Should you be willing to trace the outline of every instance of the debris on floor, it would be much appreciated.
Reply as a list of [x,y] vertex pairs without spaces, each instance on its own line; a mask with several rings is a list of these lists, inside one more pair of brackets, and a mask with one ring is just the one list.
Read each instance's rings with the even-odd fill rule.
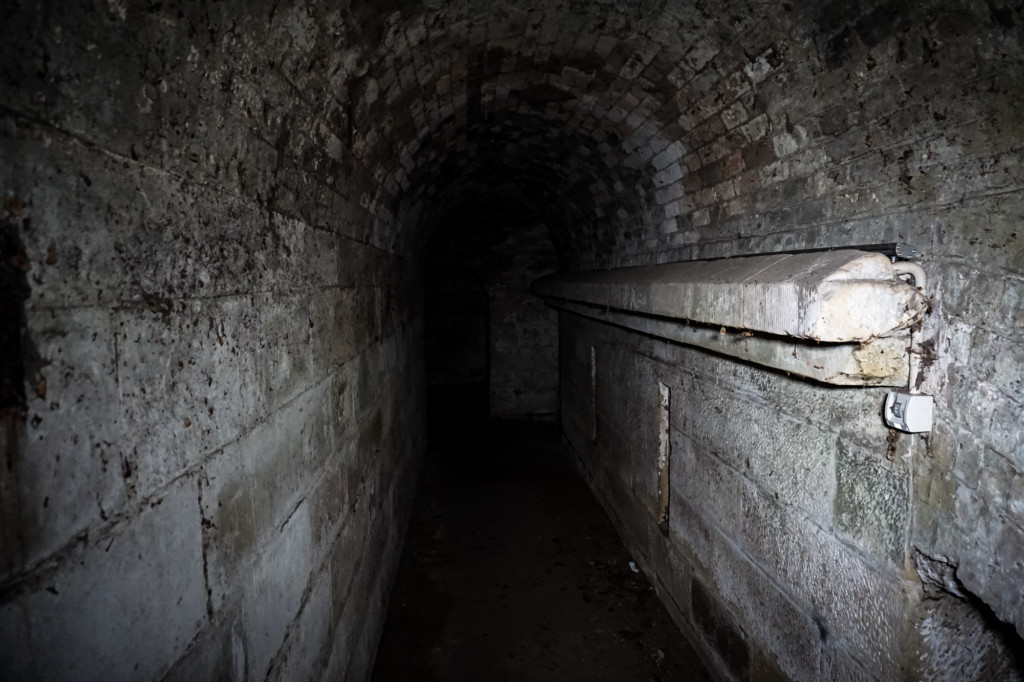
[[535,421],[491,422],[483,436],[470,443],[432,439],[372,677],[379,682],[398,680],[534,681],[591,680],[637,681],[710,680],[694,653],[623,546],[607,516],[568,462],[556,424]]

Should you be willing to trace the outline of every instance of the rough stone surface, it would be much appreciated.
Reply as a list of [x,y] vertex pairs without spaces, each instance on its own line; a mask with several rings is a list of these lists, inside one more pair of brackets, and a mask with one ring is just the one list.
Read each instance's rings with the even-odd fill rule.
[[690,321],[695,323],[826,342],[867,341],[920,323],[928,306],[926,298],[915,287],[897,278],[892,262],[885,255],[851,250],[837,250],[807,253],[764,255],[553,275],[534,282],[533,290],[541,295],[620,310]]
[[999,622],[988,608],[979,604],[964,588],[956,576],[956,567],[947,562],[915,552],[914,559],[916,568],[922,578],[919,606],[910,626],[906,641],[916,655],[919,665],[917,674],[921,680],[962,679],[991,679],[1022,680],[1024,676],[1021,666],[1024,661],[1011,625]]
[[[64,571],[50,571],[38,589],[16,597],[8,606],[18,615],[23,636],[4,640],[3,648],[28,644],[26,649],[5,651],[0,660],[10,661],[29,679],[133,680],[159,678],[185,650],[207,617],[206,596],[203,588],[201,527],[194,479],[180,479],[162,495],[151,500],[132,523],[117,524],[108,536],[77,544]],[[61,642],[61,647],[40,648],[51,642]],[[126,642],[138,642],[140,646],[126,647]]]
[[[403,527],[423,439],[422,304],[410,256],[370,238],[372,214],[359,204],[359,181],[312,150],[333,118],[314,101],[331,92],[322,80],[314,98],[299,96],[295,84],[315,43],[326,50],[331,28],[317,40],[316,8],[295,6],[276,17],[268,5],[131,7],[114,3],[94,8],[10,7],[5,22],[21,42],[2,47],[1,184],[5,257],[21,275],[4,270],[4,320],[20,330],[16,353],[5,353],[4,386],[11,362],[24,387],[4,396],[0,590],[3,599],[1,676],[26,679],[311,679],[323,673],[330,659],[357,678],[367,673],[381,620],[381,602],[399,551],[392,528]],[[347,622],[364,624],[361,645],[331,653]],[[9,315],[6,303],[24,282],[28,297]]]
[[[370,669],[424,439],[423,256],[432,230],[470,199],[500,211],[527,208],[547,228],[562,270],[600,269],[794,249],[902,241],[921,249],[931,309],[917,335],[922,355],[918,389],[936,397],[936,425],[931,435],[890,437],[878,416],[884,390],[828,388],[564,315],[559,325],[559,411],[583,469],[689,636],[702,643],[693,609],[694,579],[745,644],[751,675],[794,674],[799,660],[817,661],[823,678],[918,677],[945,659],[898,645],[923,621],[955,639],[946,611],[929,614],[911,558],[916,550],[952,565],[970,606],[1009,626],[969,628],[981,652],[1000,652],[989,640],[1024,633],[1024,431],[1021,427],[1024,290],[1021,8],[1010,2],[630,2],[251,2],[195,3],[9,3],[0,44],[0,330],[3,461],[0,471],[0,658],[5,678],[154,680],[208,670],[229,677],[272,675],[362,679]],[[693,448],[675,459],[668,536],[656,529],[657,383],[672,389],[674,439]],[[741,574],[758,584],[768,611],[725,593]],[[799,613],[796,641],[774,640],[763,621]],[[301,570],[275,560],[280,547],[302,548]],[[258,607],[256,585],[265,585],[281,610]],[[124,599],[108,601],[108,583],[120,581]],[[81,614],[109,613],[102,628]],[[723,494],[713,502],[695,481]],[[526,380],[522,396],[542,395]]]

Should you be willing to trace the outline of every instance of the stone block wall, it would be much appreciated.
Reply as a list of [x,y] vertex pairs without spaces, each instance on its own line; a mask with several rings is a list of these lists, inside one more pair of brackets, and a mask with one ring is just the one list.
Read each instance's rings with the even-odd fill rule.
[[[563,316],[560,335],[561,412],[567,433],[595,487],[686,629],[723,675],[845,678],[1009,675],[1007,648],[1024,630],[1022,362],[1024,205],[1021,10],[1002,2],[631,2],[227,2],[11,4],[0,48],[1,321],[4,466],[0,472],[0,670],[28,678],[363,677],[369,668],[422,439],[423,400],[421,255],[440,221],[471,199],[527,209],[547,227],[561,269],[603,268],[780,250],[900,241],[920,248],[933,308],[918,336],[923,350],[921,390],[936,396],[937,424],[929,436],[895,436],[880,428],[880,391],[829,389]],[[672,500],[668,536],[653,523],[649,457],[657,454],[658,383],[671,389]]]
[[396,563],[424,439],[423,317],[415,262],[368,237],[372,216],[348,194],[356,189],[324,140],[325,122],[345,107],[321,108],[328,94],[296,84],[329,37],[293,16],[273,17],[270,5],[179,3],[150,8],[116,3],[67,7],[54,3],[5,9],[0,116],[0,193],[3,197],[4,332],[15,332],[4,362],[5,391],[0,431],[0,678],[15,680],[363,679],[370,669]]
[[[710,652],[712,665],[739,679],[832,679],[828,665],[860,667],[884,679],[898,676],[905,600],[902,571],[909,484],[909,471],[903,459],[871,458],[872,442],[885,442],[886,431],[878,417],[879,389],[823,388],[698,351],[562,314],[562,344],[576,347],[561,356],[584,357],[594,348],[596,379],[591,390],[589,362],[563,366],[563,412],[586,415],[595,400],[596,438],[582,424],[567,422],[566,433],[592,486],[605,501],[638,559],[652,574],[689,634]],[[656,527],[659,383],[669,387],[670,471],[669,523],[666,535]]]
[[[710,666],[735,679],[917,679],[927,671],[937,679],[949,673],[937,660],[970,674],[1012,679],[1016,676],[1014,638],[971,605],[963,591],[951,598],[942,582],[926,572],[927,600],[907,567],[912,532],[914,457],[908,435],[893,439],[878,415],[886,389],[825,387],[565,313],[561,314],[562,409],[564,430],[581,470],[618,525],[635,558],[647,570],[686,633],[704,648]],[[669,523],[665,533],[658,529],[659,386],[669,387],[670,481]],[[948,607],[957,610],[956,618],[941,615]]]

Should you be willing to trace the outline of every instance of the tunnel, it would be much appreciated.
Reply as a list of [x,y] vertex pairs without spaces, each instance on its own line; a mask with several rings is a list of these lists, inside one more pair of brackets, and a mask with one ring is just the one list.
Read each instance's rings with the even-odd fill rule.
[[[428,445],[428,414],[546,422],[683,637],[716,680],[1023,679],[1020,639],[1024,631],[1024,75],[1021,5],[1004,0],[783,0],[395,0],[49,1],[4,3],[0,45],[0,440],[0,678],[14,680],[361,680],[370,678]],[[749,299],[772,267],[772,296],[797,298],[794,321],[879,274],[904,299],[892,328],[839,340],[781,325],[782,298]],[[891,394],[928,404],[929,424],[914,431],[891,426]],[[857,314],[874,324],[887,314],[874,293],[835,312],[832,327]]]

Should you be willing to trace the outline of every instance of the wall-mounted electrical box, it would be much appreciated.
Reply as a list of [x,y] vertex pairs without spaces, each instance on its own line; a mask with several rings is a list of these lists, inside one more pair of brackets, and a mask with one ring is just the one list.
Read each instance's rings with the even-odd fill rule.
[[888,394],[884,409],[884,417],[887,424],[891,427],[908,433],[921,433],[930,432],[932,428],[934,401],[932,396],[917,394],[908,394],[892,392]]

